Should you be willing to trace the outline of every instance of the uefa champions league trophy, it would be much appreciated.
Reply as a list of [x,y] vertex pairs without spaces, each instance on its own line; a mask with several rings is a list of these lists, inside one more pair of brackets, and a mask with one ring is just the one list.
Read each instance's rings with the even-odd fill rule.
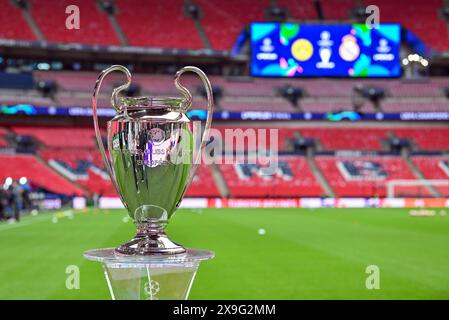
[[[105,165],[113,184],[130,216],[137,226],[137,233],[134,238],[116,248],[98,249],[85,252],[85,258],[102,263],[107,282],[112,299],[187,299],[192,283],[200,262],[213,257],[213,252],[202,250],[187,249],[171,240],[164,231],[166,225],[177,209],[193,177],[209,134],[213,109],[213,98],[211,85],[205,74],[199,68],[188,66],[183,68],[176,73],[174,83],[176,87],[182,94],[184,98],[120,97],[119,93],[131,85],[131,75],[128,69],[119,65],[113,65],[100,74],[95,86],[92,102],[94,126],[99,148]],[[107,123],[107,140],[109,159],[104,148],[100,132],[97,115],[97,99],[102,82],[107,75],[115,71],[121,71],[127,76],[127,83],[113,90],[111,103],[118,114]],[[192,103],[192,95],[180,82],[180,76],[186,72],[192,72],[198,75],[206,88],[208,113],[204,132],[201,139],[201,128],[195,127],[186,114]]]

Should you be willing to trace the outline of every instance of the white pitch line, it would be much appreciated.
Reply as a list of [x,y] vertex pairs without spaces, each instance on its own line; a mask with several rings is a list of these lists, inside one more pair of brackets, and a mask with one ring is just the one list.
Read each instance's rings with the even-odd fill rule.
[[59,211],[51,213],[44,213],[43,215],[30,218],[25,221],[17,222],[10,224],[4,223],[6,224],[0,224],[0,231],[13,229],[16,228],[30,225],[47,220],[51,220],[54,216],[54,215],[67,213],[66,212],[70,210],[66,210],[62,211]]
[[38,217],[41,219],[36,218],[34,219],[25,221],[17,222],[10,224],[5,223],[4,225],[0,225],[0,231],[12,229],[29,225],[35,224],[35,223],[47,220],[48,219],[49,220],[52,218],[51,217],[44,217]]

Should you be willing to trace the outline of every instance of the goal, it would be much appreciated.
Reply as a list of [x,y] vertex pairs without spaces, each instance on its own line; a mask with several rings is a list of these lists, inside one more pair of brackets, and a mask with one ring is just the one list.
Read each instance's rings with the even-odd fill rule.
[[449,180],[409,180],[400,179],[396,180],[391,180],[386,183],[386,191],[387,197],[391,198],[400,197],[449,197]]

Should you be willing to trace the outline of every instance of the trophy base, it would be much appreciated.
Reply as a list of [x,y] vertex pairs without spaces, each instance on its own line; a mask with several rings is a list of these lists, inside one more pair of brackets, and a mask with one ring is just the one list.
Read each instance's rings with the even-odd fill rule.
[[214,256],[213,252],[203,250],[187,249],[184,254],[179,255],[137,256],[124,256],[116,253],[116,250],[112,248],[91,250],[84,253],[84,257],[91,261],[99,262],[102,264],[111,298],[115,300],[183,300],[187,299],[197,271],[201,261],[212,259]]
[[139,233],[132,239],[126,243],[121,245],[114,250],[117,254],[129,256],[136,256],[165,255],[182,254],[186,252],[186,249],[170,240],[165,233],[161,232],[155,233]]

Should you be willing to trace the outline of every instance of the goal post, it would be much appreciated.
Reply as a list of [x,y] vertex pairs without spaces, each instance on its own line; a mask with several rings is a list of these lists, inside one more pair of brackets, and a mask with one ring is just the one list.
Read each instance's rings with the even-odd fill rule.
[[386,183],[386,193],[388,198],[393,198],[397,196],[396,190],[400,187],[407,188],[418,188],[423,187],[423,189],[427,189],[425,193],[432,197],[436,195],[434,193],[436,190],[436,193],[443,197],[449,197],[449,180],[440,179],[436,180],[428,179],[423,180],[407,179],[394,179],[396,180],[391,180]]

